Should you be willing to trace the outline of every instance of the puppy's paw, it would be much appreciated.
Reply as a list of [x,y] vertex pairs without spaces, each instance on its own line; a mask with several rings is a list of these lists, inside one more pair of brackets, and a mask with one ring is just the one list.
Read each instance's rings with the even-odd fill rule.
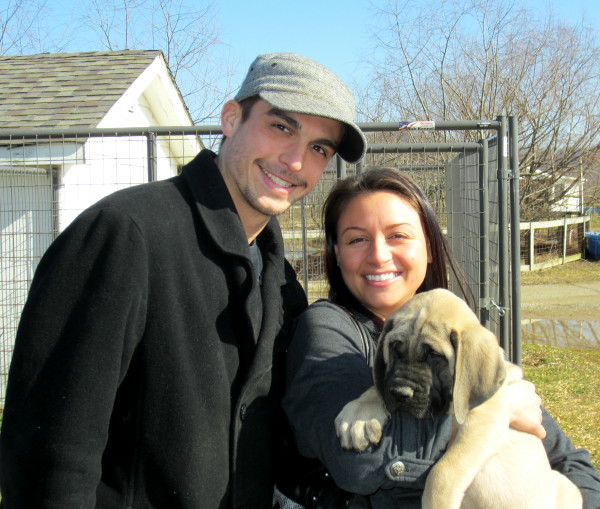
[[367,421],[358,420],[350,423],[346,421],[341,421],[337,427],[337,432],[340,439],[341,446],[345,449],[353,449],[362,452],[371,444],[376,444],[381,440],[382,428],[381,423],[374,419]]
[[377,444],[381,439],[383,429],[389,419],[389,415],[386,409],[383,401],[376,389],[372,387],[364,393],[357,399],[346,404],[336,418],[335,423],[336,432],[340,440],[341,446],[346,449],[354,449],[360,452],[364,451],[370,444]]

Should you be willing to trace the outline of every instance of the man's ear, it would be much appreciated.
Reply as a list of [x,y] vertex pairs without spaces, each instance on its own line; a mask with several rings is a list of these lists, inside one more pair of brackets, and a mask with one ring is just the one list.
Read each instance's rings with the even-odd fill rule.
[[233,100],[228,100],[224,105],[221,112],[221,125],[224,136],[230,137],[235,130],[241,118],[242,112],[241,106],[238,102]]

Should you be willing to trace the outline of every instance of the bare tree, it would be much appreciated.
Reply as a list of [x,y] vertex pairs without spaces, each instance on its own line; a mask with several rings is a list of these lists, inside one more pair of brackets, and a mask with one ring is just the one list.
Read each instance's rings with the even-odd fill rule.
[[88,0],[66,15],[54,5],[46,5],[46,0],[5,0],[0,6],[0,54],[19,54],[76,50],[80,51],[138,49],[158,49],[163,51],[169,67],[196,124],[217,123],[219,110],[225,99],[232,92],[233,65],[228,59],[219,55],[220,43],[216,21],[216,8],[212,0]]
[[173,0],[92,0],[92,9],[82,15],[84,24],[93,30],[101,46],[108,50],[131,49],[161,49],[189,108],[195,123],[202,123],[215,119],[224,99],[230,93],[232,72],[229,64],[212,56],[220,43],[215,22],[215,8],[213,2],[195,2],[191,8],[189,3]]
[[19,54],[43,51],[46,39],[42,21],[45,8],[46,0],[6,0],[0,4],[0,55]]
[[[367,89],[359,94],[361,109],[366,119],[383,120],[391,118],[440,120],[493,119],[500,115],[518,115],[520,130],[521,205],[523,217],[532,218],[549,213],[550,205],[579,187],[580,178],[594,169],[585,167],[581,172],[581,162],[597,160],[600,137],[600,104],[597,92],[600,88],[600,49],[597,31],[583,25],[573,26],[557,22],[550,13],[541,21],[512,1],[458,0],[433,0],[426,3],[392,0],[379,13],[384,25],[379,27],[374,44],[377,57],[372,63],[372,80]],[[550,196],[546,191],[559,181],[563,184],[561,194]],[[466,141],[481,135],[475,132],[462,132],[458,135]],[[453,136],[445,131],[440,137]]]

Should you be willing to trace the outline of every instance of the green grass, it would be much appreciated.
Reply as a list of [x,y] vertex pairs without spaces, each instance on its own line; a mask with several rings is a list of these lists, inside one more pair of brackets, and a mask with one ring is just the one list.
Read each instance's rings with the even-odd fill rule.
[[577,261],[537,271],[529,272],[521,272],[521,285],[558,284],[579,283],[600,280],[600,261],[586,260],[579,260]]
[[600,468],[600,403],[598,396],[600,392],[600,350],[577,350],[526,344],[523,347],[523,369],[525,377],[536,385],[537,392],[542,397],[544,406],[577,447],[587,449],[596,468]]
[[[568,349],[536,345],[524,344],[522,361],[525,377],[533,382],[542,398],[544,406],[556,420],[577,447],[585,448],[590,452],[593,464],[600,469],[600,400],[600,350],[582,349]],[[535,272],[520,273],[522,285],[579,283],[600,280],[600,261],[581,260]],[[596,228],[600,227],[600,219],[597,215]]]

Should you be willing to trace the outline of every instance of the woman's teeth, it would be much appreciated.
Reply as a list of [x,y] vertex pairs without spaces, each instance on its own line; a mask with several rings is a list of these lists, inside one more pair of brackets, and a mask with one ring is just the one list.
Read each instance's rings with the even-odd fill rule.
[[390,272],[392,273],[365,275],[366,279],[370,281],[377,281],[375,282],[388,280],[398,276],[400,274],[397,272]]

